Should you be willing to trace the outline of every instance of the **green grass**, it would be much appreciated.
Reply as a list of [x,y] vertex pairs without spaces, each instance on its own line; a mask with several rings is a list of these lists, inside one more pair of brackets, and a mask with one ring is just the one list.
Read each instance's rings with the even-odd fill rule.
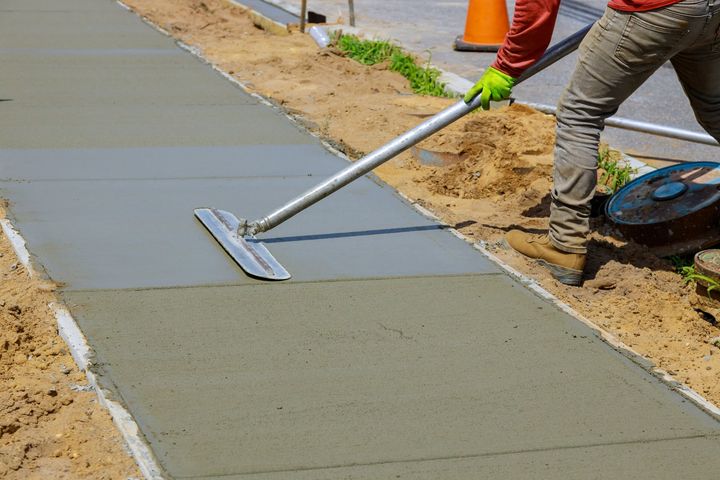
[[373,65],[384,62],[392,56],[399,48],[387,41],[376,41],[362,40],[356,36],[352,35],[341,34],[336,40],[338,48],[347,54],[348,57],[365,65]]
[[352,35],[341,34],[335,40],[337,47],[341,50],[350,58],[364,65],[373,65],[388,61],[390,70],[399,73],[409,80],[413,92],[422,95],[441,97],[454,97],[456,96],[445,91],[445,83],[439,82],[440,71],[430,66],[430,60],[424,65],[418,65],[416,57],[402,51],[399,47],[387,41],[375,40],[364,40]]
[[610,193],[614,193],[630,181],[635,171],[631,166],[623,161],[621,153],[615,150],[610,149],[607,145],[601,145],[598,154],[598,168],[602,170],[601,178],[598,181],[599,185],[606,187]]

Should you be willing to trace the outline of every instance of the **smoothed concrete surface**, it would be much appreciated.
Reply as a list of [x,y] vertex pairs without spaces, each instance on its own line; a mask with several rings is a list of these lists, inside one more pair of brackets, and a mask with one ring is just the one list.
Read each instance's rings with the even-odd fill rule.
[[0,51],[0,63],[6,67],[0,70],[0,82],[3,98],[13,100],[8,106],[19,107],[32,106],[73,107],[78,108],[90,105],[115,105],[121,102],[123,106],[194,105],[221,105],[258,104],[257,100],[227,81],[216,82],[220,74],[209,68],[198,68],[199,60],[176,48],[171,50],[147,50],[141,53],[131,52],[108,55],[104,50],[93,51],[93,55],[72,53],[36,54],[34,49],[22,49],[18,52],[9,53]]
[[178,103],[159,105],[125,105],[120,97],[115,105],[30,106],[13,105],[13,101],[0,101],[0,144],[5,148],[65,148],[199,146],[224,146],[250,144],[264,144],[273,145],[309,143],[315,141],[276,112],[264,105],[195,105]]
[[[580,452],[552,453],[557,450],[627,443],[625,450],[645,451],[644,442],[720,434],[718,423],[598,340],[590,330],[503,275],[311,283],[137,291],[72,292],[63,294],[97,352],[99,363],[136,416],[164,466],[176,477],[224,475],[277,471],[293,478],[296,470],[495,455],[508,452],[545,451],[545,455],[516,456],[515,464],[554,459],[582,468],[572,457]],[[709,471],[708,465],[720,466],[720,438],[705,441],[697,465],[685,463],[688,472]],[[494,468],[509,468],[501,458]],[[475,476],[462,478],[504,478]]]
[[206,477],[192,477],[196,480],[275,480],[291,478],[295,480],[336,480],[341,479],[364,480],[387,479],[431,480],[482,479],[527,480],[615,480],[622,479],[645,480],[705,480],[716,477],[718,465],[712,461],[708,461],[708,452],[720,457],[720,445],[716,439],[699,438],[642,443],[605,445],[584,448],[558,449],[543,451],[515,452],[500,455],[474,456],[466,458],[450,458],[411,462],[383,462],[376,464],[316,469],[301,471]]
[[63,12],[74,11],[78,12],[95,11],[99,10],[110,13],[114,13],[118,5],[115,0],[21,0],[2,0],[0,3],[0,12],[10,12],[14,11],[31,12]]
[[[137,288],[254,283],[230,259],[192,214],[194,207],[213,207],[230,211],[239,217],[259,218],[321,181],[325,175],[271,176],[236,178],[216,178],[227,172],[226,161],[213,162],[207,157],[196,163],[210,178],[119,180],[19,182],[13,181],[0,182],[0,194],[13,200],[12,214],[31,251],[39,257],[52,278],[63,281],[69,289]],[[362,178],[263,236],[275,257],[300,281],[368,277],[498,272],[497,268],[466,244],[401,202],[391,189]],[[307,165],[322,164],[323,149],[315,145],[314,153],[309,149],[300,150],[294,162]],[[247,166],[245,174],[264,173],[262,168]],[[144,168],[131,161],[130,166],[138,175]],[[57,162],[48,168],[63,170],[63,162]],[[334,157],[338,169],[347,164]]]
[[[64,8],[64,0],[53,2],[45,2],[45,9],[6,8],[4,2],[0,3],[0,43],[3,47],[26,48],[111,48],[115,47],[132,48],[155,48],[168,47],[174,45],[174,40],[164,35],[148,35],[147,26],[132,12],[122,9],[117,3],[104,0],[95,1],[96,8],[85,9],[76,5],[69,8]],[[49,6],[54,4],[55,8]]]
[[165,179],[267,177],[322,176],[331,175],[346,165],[335,156],[312,143],[291,145],[244,145],[224,147],[180,147],[93,149],[0,149],[0,177],[3,181],[74,180],[140,180]]

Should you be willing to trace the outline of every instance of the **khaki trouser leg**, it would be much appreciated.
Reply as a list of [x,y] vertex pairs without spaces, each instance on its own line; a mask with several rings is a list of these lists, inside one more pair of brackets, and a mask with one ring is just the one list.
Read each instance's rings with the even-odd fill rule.
[[[705,35],[703,40],[698,42],[690,48],[679,53],[671,60],[674,68],[693,109],[696,117],[701,126],[720,143],[720,11],[714,17],[708,20],[706,32],[714,32],[713,36]],[[716,2],[720,6],[720,0]]]
[[[554,245],[561,250],[573,253],[585,253],[589,228],[590,203],[595,191],[599,139],[606,118],[614,114],[622,102],[626,99],[653,73],[668,60],[713,37],[715,32],[709,32],[707,13],[713,0],[685,0],[673,6],[648,12],[634,13],[620,12],[608,9],[581,45],[578,64],[569,84],[559,103],[557,115],[557,133],[549,235]],[[706,128],[718,133],[718,83],[693,81],[694,71],[701,62],[690,54],[682,57],[685,90],[692,90],[693,105]],[[713,74],[715,79],[719,75],[716,64]]]

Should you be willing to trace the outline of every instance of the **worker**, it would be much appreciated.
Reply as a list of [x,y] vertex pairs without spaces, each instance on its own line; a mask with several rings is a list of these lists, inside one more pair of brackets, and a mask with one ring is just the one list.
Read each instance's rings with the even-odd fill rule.
[[[720,142],[720,0],[611,0],[602,17],[597,21],[579,47],[578,62],[558,105],[549,232],[545,235],[533,235],[517,230],[509,231],[505,239],[513,249],[545,266],[558,281],[569,285],[580,285],[586,260],[589,229],[590,203],[595,191],[599,140],[605,119],[613,115],[624,101],[667,61],[671,62],[698,121],[710,135]],[[480,94],[482,108],[488,109],[490,100],[498,101],[509,98],[516,79],[542,55],[549,44],[561,0],[517,0],[512,25],[495,60],[464,98],[468,103]],[[659,92],[659,98],[677,96],[677,91]]]

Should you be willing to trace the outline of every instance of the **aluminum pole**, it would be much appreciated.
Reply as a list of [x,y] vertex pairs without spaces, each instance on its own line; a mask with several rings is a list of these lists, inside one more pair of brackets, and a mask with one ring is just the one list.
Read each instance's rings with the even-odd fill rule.
[[[709,134],[691,131],[674,127],[654,124],[646,122],[618,117],[612,117],[605,120],[606,126],[650,134],[665,137],[683,140],[695,143],[713,146],[720,146],[720,144]],[[556,108],[548,105],[532,103],[518,102],[528,106],[544,113],[555,115],[557,110]]]
[[[263,218],[242,225],[240,233],[253,235],[267,231],[281,224],[307,208],[403,152],[471,112],[480,106],[480,95],[469,104],[461,101],[439,113],[347,167],[341,171],[302,194]],[[530,74],[523,75],[518,80],[518,84],[550,66],[576,49],[592,25],[588,26],[550,48],[538,61]]]

